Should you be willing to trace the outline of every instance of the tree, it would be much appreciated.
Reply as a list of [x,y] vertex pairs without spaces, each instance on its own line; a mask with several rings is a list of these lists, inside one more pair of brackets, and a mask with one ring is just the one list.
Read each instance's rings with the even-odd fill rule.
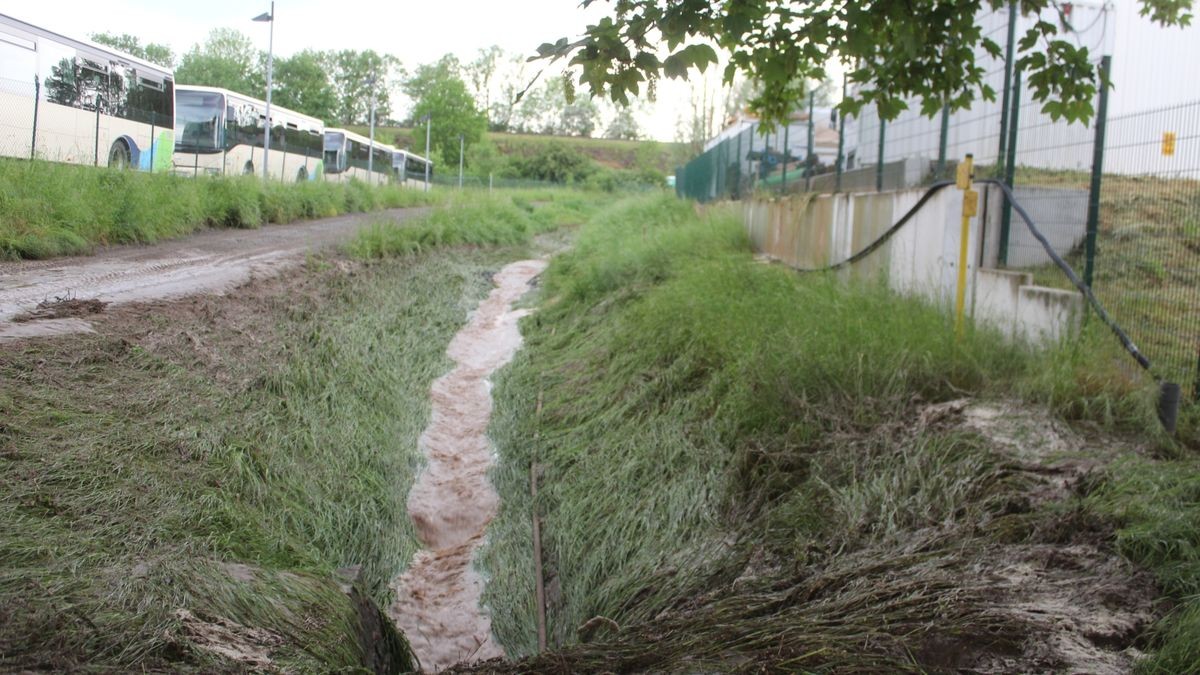
[[463,69],[466,79],[471,87],[473,96],[485,114],[490,116],[491,106],[491,90],[493,79],[504,59],[504,51],[498,46],[493,46],[479,50],[476,59],[465,65]]
[[219,28],[211,32],[203,45],[195,45],[183,55],[175,72],[176,81],[181,84],[187,84],[218,87],[260,98],[265,91],[265,78],[259,64],[265,59],[255,48],[249,37],[233,29]]
[[432,120],[431,142],[445,165],[458,165],[460,134],[467,148],[479,141],[487,127],[486,117],[477,107],[459,73],[459,63],[452,55],[447,55],[437,62],[420,66],[404,85],[405,93],[415,101],[412,113],[415,122],[430,114]]
[[175,57],[173,51],[167,46],[156,43],[149,43],[142,45],[138,37],[127,34],[118,35],[106,32],[92,34],[91,38],[94,42],[105,45],[166,68],[174,67]]
[[641,136],[640,128],[635,118],[634,110],[630,107],[621,107],[607,127],[603,138],[615,140],[639,140]]
[[390,92],[393,74],[399,67],[399,62],[395,57],[372,51],[342,50],[324,53],[324,66],[331,74],[331,80],[336,98],[335,117],[341,124],[368,124],[372,95],[376,102],[376,119],[388,118],[391,113]]
[[511,129],[524,132],[557,135],[590,136],[596,127],[599,111],[594,101],[589,98],[577,98],[570,94],[566,77],[547,79],[539,86],[528,91],[509,117],[508,125]]
[[[659,77],[684,78],[693,67],[702,71],[718,62],[718,48],[729,55],[722,77],[730,84],[739,73],[762,86],[749,105],[767,122],[780,122],[806,99],[806,82],[828,80],[827,64],[836,59],[849,66],[849,81],[860,86],[838,106],[845,113],[853,113],[866,104],[876,105],[882,118],[893,119],[906,107],[904,98],[919,97],[923,113],[932,115],[946,103],[953,109],[967,108],[978,96],[992,100],[996,92],[985,83],[985,69],[976,63],[979,53],[1001,57],[1001,46],[977,27],[976,18],[983,7],[1003,8],[1004,0],[837,0],[801,3],[794,0],[744,0],[729,3],[681,2],[673,0],[624,0],[614,4],[613,15],[587,27],[582,38],[572,41],[565,38],[538,47],[539,56],[552,59],[569,58],[581,82],[593,92],[623,103]],[[1020,39],[1018,65],[1045,113],[1079,121],[1090,118],[1098,77],[1087,48],[1057,36],[1065,16],[1059,13],[1059,23],[1039,19]],[[1192,0],[1140,0],[1142,14],[1163,25],[1188,25]],[[1036,15],[1052,7],[1059,12],[1057,0],[1022,0],[1019,7],[1027,15]],[[657,54],[662,44],[671,52],[663,59]]]
[[273,101],[286,108],[328,121],[335,119],[335,112],[338,107],[337,95],[325,66],[326,57],[322,53],[311,50],[303,50],[288,58],[276,60],[274,66],[274,84]]

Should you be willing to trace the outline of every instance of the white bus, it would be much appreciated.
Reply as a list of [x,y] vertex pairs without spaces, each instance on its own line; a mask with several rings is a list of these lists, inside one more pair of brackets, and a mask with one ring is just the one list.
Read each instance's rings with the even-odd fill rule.
[[[266,103],[257,99],[220,88],[180,85],[176,90],[176,123],[174,172],[186,175],[260,175],[263,164]],[[322,157],[324,125],[320,120],[271,105],[272,129],[268,173],[271,178],[283,181],[317,180],[323,173]]]
[[423,188],[427,178],[432,179],[433,171],[433,163],[422,156],[403,150],[395,150],[392,155],[393,180],[402,186],[418,186]]
[[4,15],[0,15],[0,156],[34,158],[98,166],[130,166],[149,171],[167,170],[171,167],[174,141],[174,92],[172,71],[89,41],[68,38]]
[[384,184],[391,180],[393,173],[393,154],[396,150],[389,145],[375,141],[374,146],[373,160],[370,139],[346,130],[333,128],[325,130],[324,141],[324,161],[327,180],[346,181],[356,179],[373,184]]

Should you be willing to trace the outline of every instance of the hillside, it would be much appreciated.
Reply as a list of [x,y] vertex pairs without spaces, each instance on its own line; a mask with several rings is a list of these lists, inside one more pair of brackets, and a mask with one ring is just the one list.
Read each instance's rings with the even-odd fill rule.
[[[676,166],[682,165],[691,157],[692,151],[689,145],[681,143],[670,143],[655,141],[637,141],[528,134],[519,134],[488,132],[484,138],[496,147],[501,155],[526,157],[536,154],[552,144],[561,144],[578,151],[589,157],[601,166],[612,169],[635,170],[651,169],[664,174],[673,174]],[[424,142],[419,130],[401,127],[376,127],[376,138],[400,148],[411,149],[423,154]],[[348,129],[367,136],[369,128],[352,126]]]

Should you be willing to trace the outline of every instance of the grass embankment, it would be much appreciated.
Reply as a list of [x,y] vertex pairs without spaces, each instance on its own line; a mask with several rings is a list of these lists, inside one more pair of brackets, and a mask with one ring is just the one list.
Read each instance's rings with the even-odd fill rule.
[[[1200,393],[1200,335],[1196,328],[1200,310],[1200,182],[1194,179],[1112,175],[1103,176],[1093,289],[1100,300],[1154,363],[1156,375],[1181,384],[1187,393]],[[1086,192],[1090,183],[1086,171],[1052,171],[1020,168],[1015,179],[1018,185],[1069,188]],[[1037,284],[1074,290],[1064,275],[1053,265],[1033,270]],[[1082,275],[1086,260],[1082,242],[1066,259]]]
[[440,199],[441,191],[425,192],[394,187],[374,187],[358,182],[346,184],[315,181],[297,184],[269,183],[250,177],[216,177],[200,179],[40,162],[0,159],[0,258],[38,258],[87,253],[102,244],[149,243],[190,233],[206,227],[256,228],[268,223],[288,223],[303,219],[330,217],[346,213],[431,204]]
[[[1195,513],[1196,455],[1183,452],[1174,464],[1137,455],[1150,482],[1166,481],[1156,492],[1118,468],[1097,477],[1085,468],[1112,459],[1086,442],[1072,451],[1039,442],[1050,420],[1015,433],[1015,448],[958,424],[939,424],[928,405],[965,397],[1043,404],[1062,416],[1114,428],[1154,429],[1147,392],[1121,375],[1120,358],[1105,335],[1035,353],[980,331],[957,345],[944,314],[874,286],[846,285],[753,262],[737,220],[716,210],[699,217],[687,203],[645,198],[605,212],[580,231],[576,248],[553,261],[543,283],[540,313],[525,321],[526,347],[498,380],[493,431],[501,462],[493,476],[504,501],[483,555],[495,631],[512,655],[535,652],[529,485],[531,464],[539,466],[551,643],[560,649],[511,668],[556,670],[836,669],[847,671],[1072,668],[1054,660],[1022,660],[1073,620],[1071,605],[1130,607],[1148,601],[1142,581],[1107,552],[1114,541],[1131,560],[1150,565],[1176,600],[1195,592],[1198,526],[1182,514]],[[1103,658],[1105,640],[1160,649],[1155,663],[1196,669],[1195,605],[1147,642],[1139,624],[1095,639],[1074,635]],[[1047,499],[1046,476],[1089,476]],[[1063,589],[1095,589],[1095,598],[1069,601],[1061,618]]]
[[[363,264],[340,259],[314,259],[299,273],[235,291],[232,296],[109,309],[112,316],[98,318],[98,333],[25,342],[0,349],[0,654],[0,669],[235,671],[258,665],[293,672],[330,672],[363,667],[373,652],[408,654],[396,634],[383,631],[390,650],[375,645],[369,623],[333,580],[334,569],[360,565],[358,588],[385,607],[389,583],[417,548],[404,501],[420,461],[416,439],[428,422],[430,382],[450,367],[444,348],[491,285],[488,272],[529,252],[521,249],[423,246],[421,254]],[[241,649],[245,658],[233,662],[207,649],[214,642]],[[429,229],[443,217],[434,216],[413,229]]]
[[[559,144],[585,154],[602,167],[624,170],[652,170],[664,175],[673,174],[676,167],[686,163],[691,157],[693,150],[689,144],[645,140],[641,141],[494,132],[487,132],[483,142],[492,143],[503,157],[528,157],[545,151],[549,145]],[[424,153],[424,127],[415,129],[403,127],[376,127],[376,137],[387,143],[422,154]],[[369,127],[350,127],[350,129],[365,136],[369,133]]]

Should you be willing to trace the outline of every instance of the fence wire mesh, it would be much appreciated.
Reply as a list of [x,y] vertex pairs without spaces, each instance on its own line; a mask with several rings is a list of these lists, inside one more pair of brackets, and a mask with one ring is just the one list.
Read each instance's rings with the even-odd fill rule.
[[[1023,17],[1007,7],[979,14],[980,30],[1003,48],[999,59],[982,53],[977,61],[996,97],[978,100],[966,110],[922,115],[916,99],[894,120],[882,121],[870,106],[833,126],[838,149],[829,162],[810,161],[820,148],[779,142],[780,134],[803,139],[826,128],[824,121],[799,113],[789,126],[767,136],[756,120],[747,119],[720,135],[703,154],[677,171],[677,194],[702,201],[740,198],[754,193],[851,192],[918,187],[952,175],[953,164],[970,152],[974,157],[977,175],[1004,179],[1058,253],[1066,257],[1154,363],[1156,376],[1185,385],[1200,400],[1200,101],[1109,117],[1103,91],[1093,103],[1098,115],[1090,124],[1072,123],[1046,115],[1005,48],[1012,34],[1018,39],[1034,21],[1051,17]],[[1069,284],[1034,237],[1005,206],[1000,217],[999,237],[991,250],[991,264],[1030,272],[1038,284],[1069,288]],[[1089,49],[1098,73],[1109,65],[1100,55],[1111,38],[1110,7],[1076,5],[1066,37]]]

